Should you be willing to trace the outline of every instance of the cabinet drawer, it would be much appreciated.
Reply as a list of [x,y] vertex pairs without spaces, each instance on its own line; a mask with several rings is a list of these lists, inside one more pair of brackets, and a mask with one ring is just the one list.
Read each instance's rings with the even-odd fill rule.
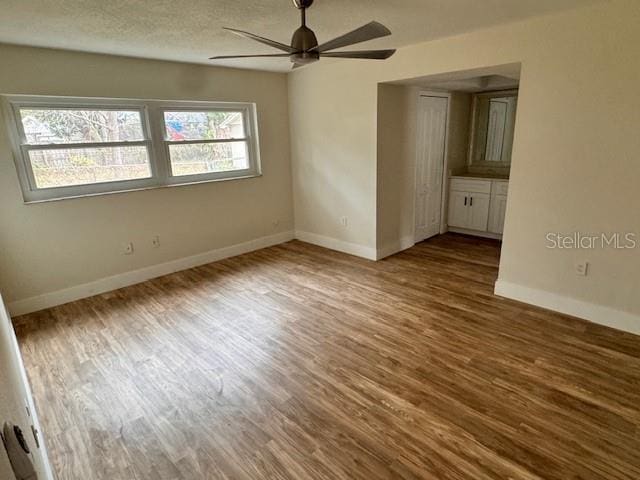
[[494,181],[493,184],[492,194],[495,195],[507,195],[508,193],[508,182],[504,181]]
[[450,189],[453,191],[458,191],[478,193],[485,193],[489,194],[491,191],[491,181],[487,180],[468,179],[462,178],[452,178],[450,184]]

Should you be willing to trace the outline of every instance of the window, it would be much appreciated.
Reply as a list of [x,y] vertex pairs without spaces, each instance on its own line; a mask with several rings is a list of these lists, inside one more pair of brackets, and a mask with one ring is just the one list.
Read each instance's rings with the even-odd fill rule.
[[255,106],[251,104],[147,101],[13,96],[4,98],[14,145],[16,164],[25,200],[29,202],[216,180],[259,176],[259,168]]
[[150,161],[148,135],[144,127],[142,110],[127,109],[91,109],[87,107],[51,108],[28,106],[15,108],[19,119],[18,130],[24,140],[21,144],[21,153],[30,188],[41,190],[152,178]]
[[242,110],[226,109],[204,110],[183,110],[171,109],[163,111],[164,135],[169,157],[172,176],[177,178],[210,176],[217,177],[235,176],[240,172],[249,173],[251,168],[250,157],[250,142],[246,132],[251,129],[246,124],[247,117]]

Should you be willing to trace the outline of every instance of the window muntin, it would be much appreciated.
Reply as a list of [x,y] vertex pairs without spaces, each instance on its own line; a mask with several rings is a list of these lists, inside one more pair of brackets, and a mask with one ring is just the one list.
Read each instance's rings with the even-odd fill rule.
[[11,117],[9,123],[17,168],[25,202],[30,202],[208,181],[252,177],[260,174],[255,105],[244,103],[186,102],[52,97],[5,96],[1,99],[6,112]]

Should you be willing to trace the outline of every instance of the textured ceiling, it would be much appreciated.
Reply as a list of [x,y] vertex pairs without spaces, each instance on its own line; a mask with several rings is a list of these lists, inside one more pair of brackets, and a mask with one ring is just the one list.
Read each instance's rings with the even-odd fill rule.
[[[299,23],[299,14],[290,0],[187,0],[2,0],[0,7],[0,42],[190,62],[215,64],[206,58],[215,55],[261,53],[278,53],[268,47],[236,36],[221,29],[226,26],[242,29],[286,43]],[[388,26],[394,33],[392,37],[357,46],[361,48],[388,46],[396,47],[484,28],[495,25],[594,3],[599,0],[317,0],[308,12],[308,25],[316,32],[320,43],[375,19]],[[216,61],[217,65],[280,71],[287,71],[290,67],[287,58]]]

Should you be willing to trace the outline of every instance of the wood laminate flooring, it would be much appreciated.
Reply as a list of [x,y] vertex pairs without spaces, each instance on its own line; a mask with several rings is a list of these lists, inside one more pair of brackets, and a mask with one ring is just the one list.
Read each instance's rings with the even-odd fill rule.
[[16,319],[17,328],[53,465],[60,480],[307,479],[574,479],[639,479],[640,471],[640,338],[492,295],[500,250],[498,242],[450,234],[421,243],[384,261],[372,262],[296,241],[207,265]]

